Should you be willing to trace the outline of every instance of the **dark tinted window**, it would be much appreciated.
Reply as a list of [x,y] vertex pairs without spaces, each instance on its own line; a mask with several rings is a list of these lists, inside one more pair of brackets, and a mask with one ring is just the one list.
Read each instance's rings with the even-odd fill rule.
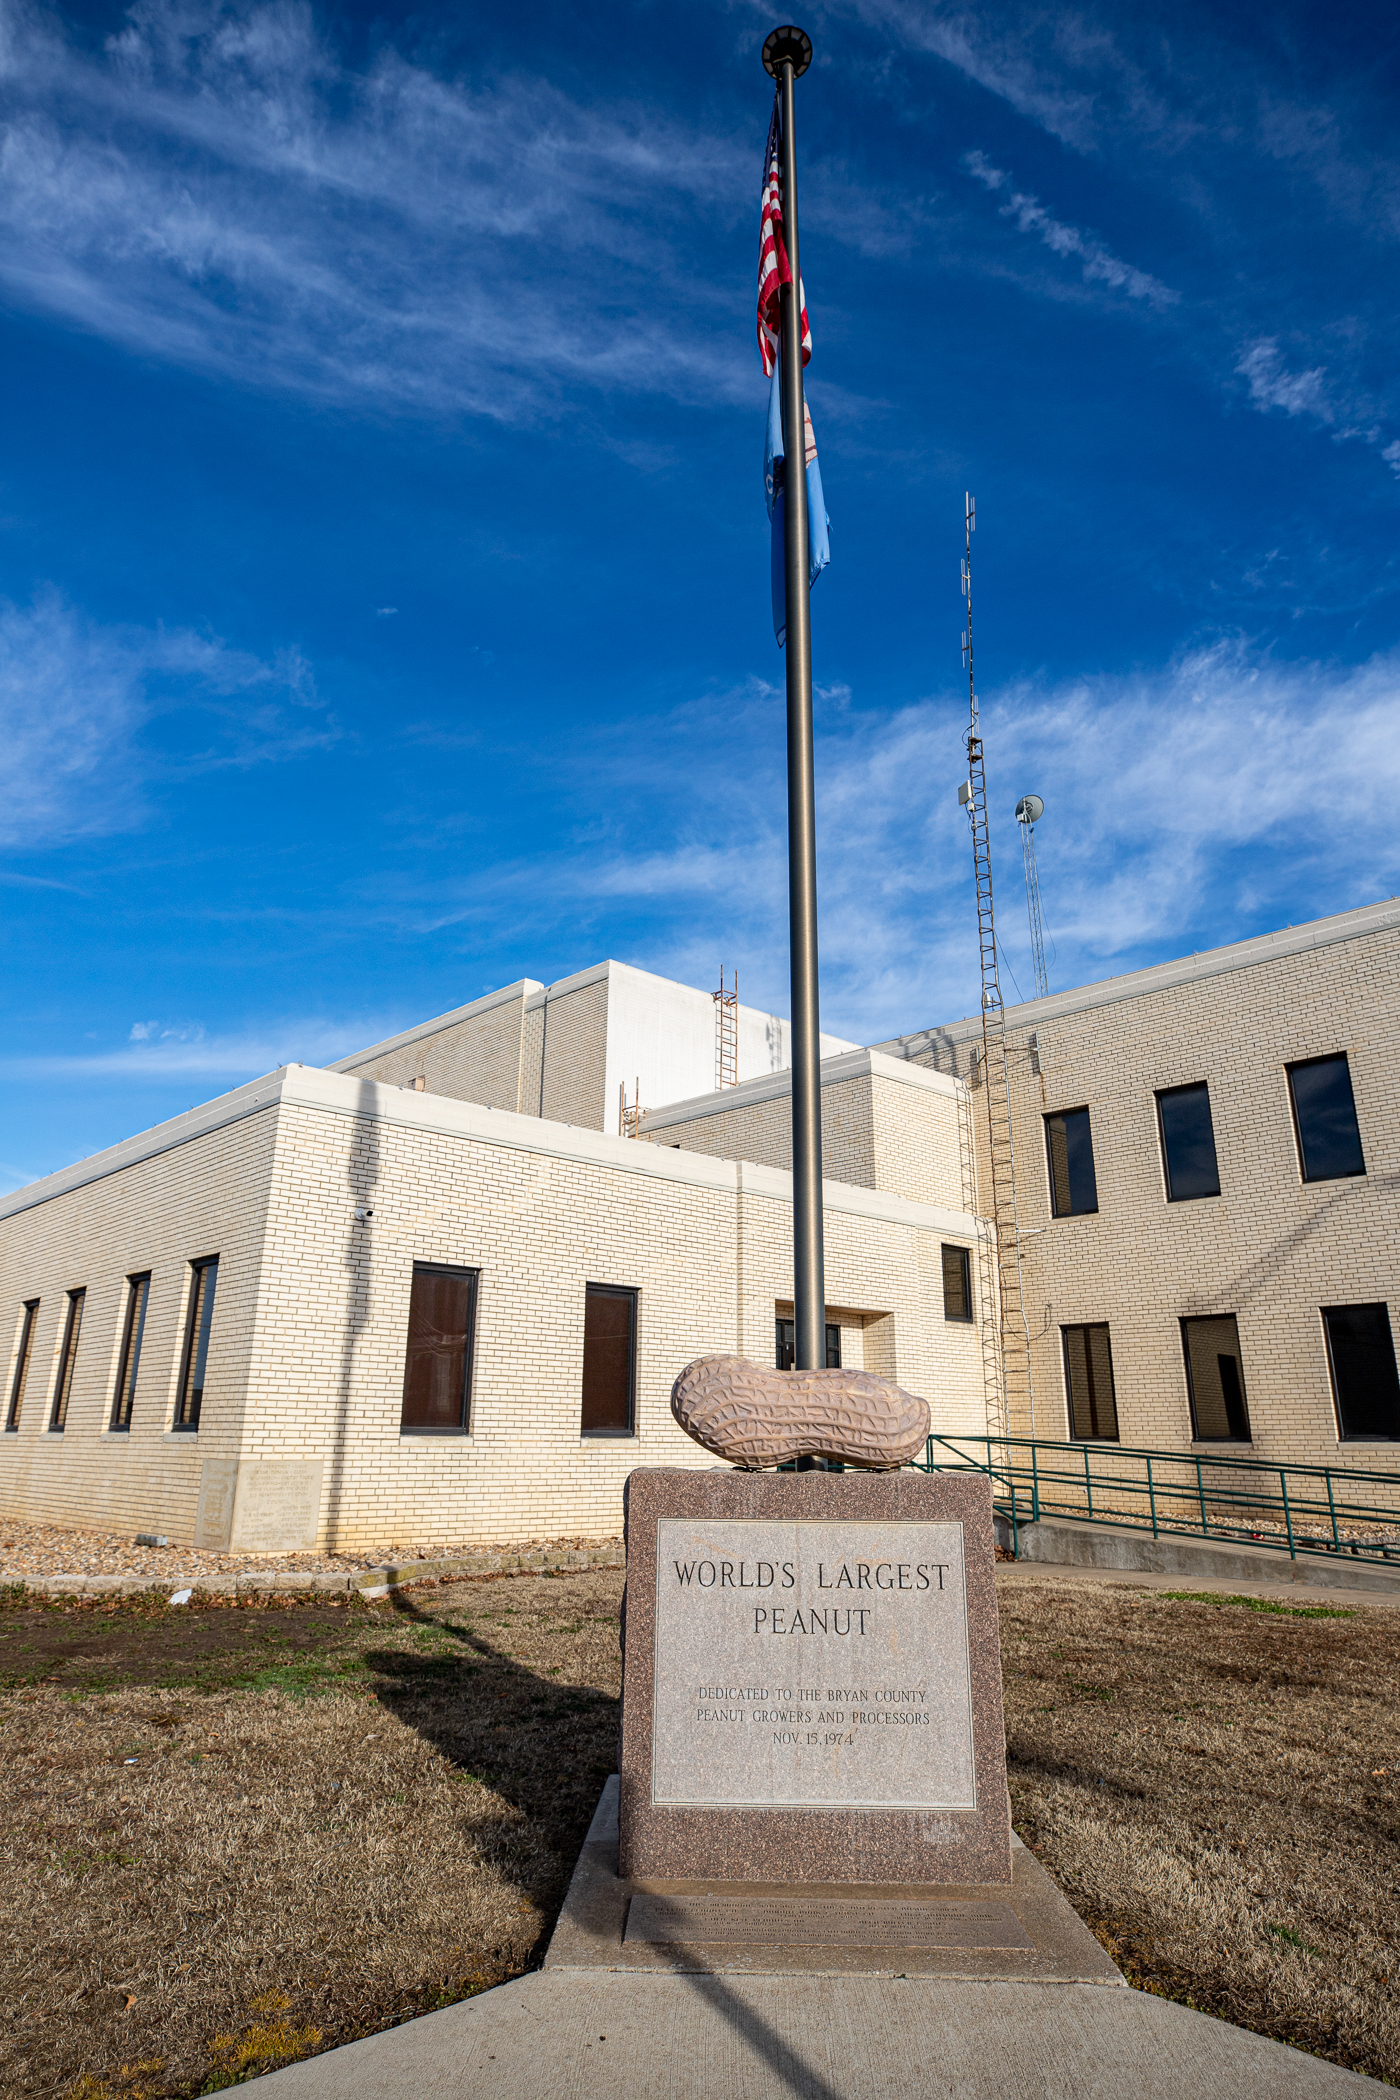
[[583,1435],[632,1435],[634,1419],[637,1293],[634,1289],[594,1284],[586,1285],[581,1426]]
[[183,1431],[196,1431],[199,1424],[217,1282],[218,1256],[192,1264],[193,1278],[179,1394],[173,1428]]
[[143,1335],[150,1280],[149,1273],[128,1278],[128,1292],[117,1383],[114,1395],[111,1428],[115,1431],[129,1431]]
[[33,1348],[34,1336],[40,1300],[24,1302],[21,1333],[5,1426],[7,1432],[17,1431],[19,1427],[26,1384]]
[[404,1434],[462,1434],[470,1424],[470,1394],[478,1271],[432,1264],[415,1264],[412,1276],[401,1424]]
[[1388,1307],[1381,1303],[1324,1308],[1323,1314],[1339,1431],[1341,1438],[1400,1439],[1400,1388]]
[[1363,1175],[1365,1170],[1347,1057],[1344,1053],[1289,1065],[1287,1070],[1303,1180],[1312,1181]]
[[1241,1353],[1235,1315],[1181,1320],[1194,1441],[1250,1441]]
[[1215,1144],[1207,1083],[1164,1090],[1156,1095],[1168,1200],[1177,1201],[1220,1195]]
[[54,1397],[50,1426],[53,1431],[64,1431],[72,1384],[85,1301],[85,1289],[77,1289],[68,1293],[68,1298],[63,1345]]
[[944,1244],[941,1251],[945,1319],[971,1322],[973,1316],[969,1249],[959,1246]]
[[[781,1370],[791,1370],[795,1364],[795,1320],[779,1318],[776,1322],[776,1367]],[[827,1323],[825,1331],[826,1349],[826,1368],[841,1368],[840,1323]]]
[[1053,1215],[1060,1216],[1094,1213],[1098,1208],[1096,1179],[1088,1108],[1081,1108],[1046,1116],[1045,1121]]
[[1117,1441],[1119,1436],[1108,1324],[1096,1323],[1062,1328],[1071,1439]]

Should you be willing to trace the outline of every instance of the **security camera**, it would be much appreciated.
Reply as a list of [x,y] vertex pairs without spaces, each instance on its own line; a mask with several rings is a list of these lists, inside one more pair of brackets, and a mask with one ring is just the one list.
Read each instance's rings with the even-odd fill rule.
[[373,1209],[369,1207],[360,1207],[355,1210],[354,1217],[356,1222],[365,1222],[373,1216]]

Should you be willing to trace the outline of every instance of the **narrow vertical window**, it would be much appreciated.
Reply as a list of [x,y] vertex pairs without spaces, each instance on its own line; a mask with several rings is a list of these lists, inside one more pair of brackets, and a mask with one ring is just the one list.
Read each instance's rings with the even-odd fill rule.
[[634,1434],[637,1293],[635,1289],[590,1283],[586,1285],[581,1418],[582,1435],[627,1436]]
[[[778,1318],[775,1323],[776,1335],[776,1369],[791,1370],[795,1365],[795,1320]],[[828,1322],[825,1328],[825,1359],[827,1368],[841,1368],[840,1323]]]
[[944,1243],[941,1249],[944,1312],[946,1320],[970,1322],[973,1316],[969,1249]]
[[1046,1116],[1045,1123],[1052,1209],[1056,1217],[1096,1213],[1099,1207],[1089,1114],[1087,1106]]
[[1340,1439],[1400,1440],[1400,1387],[1388,1305],[1381,1303],[1322,1308]]
[[1119,1435],[1108,1323],[1092,1323],[1062,1328],[1070,1436],[1075,1441],[1119,1441]]
[[1241,1351],[1235,1315],[1181,1320],[1194,1441],[1250,1441]]
[[469,1431],[478,1270],[415,1262],[412,1277],[401,1423],[401,1433],[419,1435],[461,1435]]
[[1207,1083],[1201,1083],[1159,1091],[1156,1100],[1168,1202],[1174,1202],[1220,1195],[1220,1185],[1208,1087]]
[[65,1428],[85,1300],[85,1288],[69,1291],[62,1349],[49,1429],[61,1433]]
[[192,1263],[193,1278],[179,1394],[173,1426],[176,1431],[196,1432],[199,1425],[218,1272],[218,1260],[216,1256]]
[[129,1431],[141,1349],[150,1279],[149,1272],[128,1277],[128,1291],[118,1376],[113,1403],[110,1429],[119,1432]]
[[34,1337],[40,1300],[24,1301],[21,1334],[5,1423],[6,1432],[17,1432],[19,1428],[27,1378],[33,1350]]
[[1302,1177],[1305,1182],[1365,1175],[1365,1168],[1347,1055],[1343,1053],[1291,1064],[1286,1066]]

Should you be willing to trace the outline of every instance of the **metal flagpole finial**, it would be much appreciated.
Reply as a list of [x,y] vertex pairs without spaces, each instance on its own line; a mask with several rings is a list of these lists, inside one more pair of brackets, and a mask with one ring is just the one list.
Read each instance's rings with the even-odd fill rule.
[[780,78],[782,66],[790,61],[793,67],[793,78],[800,78],[809,67],[812,57],[812,45],[810,39],[802,29],[792,25],[777,27],[766,39],[762,54],[764,68],[775,81]]

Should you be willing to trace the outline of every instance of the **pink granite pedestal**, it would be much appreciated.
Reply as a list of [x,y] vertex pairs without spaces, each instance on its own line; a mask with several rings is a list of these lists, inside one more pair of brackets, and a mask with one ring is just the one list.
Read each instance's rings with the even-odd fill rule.
[[620,1873],[633,1882],[710,1880],[735,1883],[1008,1888],[1012,1877],[990,1487],[985,1477],[911,1472],[794,1474],[643,1468],[628,1478],[625,1503],[627,1570],[620,1803]]

